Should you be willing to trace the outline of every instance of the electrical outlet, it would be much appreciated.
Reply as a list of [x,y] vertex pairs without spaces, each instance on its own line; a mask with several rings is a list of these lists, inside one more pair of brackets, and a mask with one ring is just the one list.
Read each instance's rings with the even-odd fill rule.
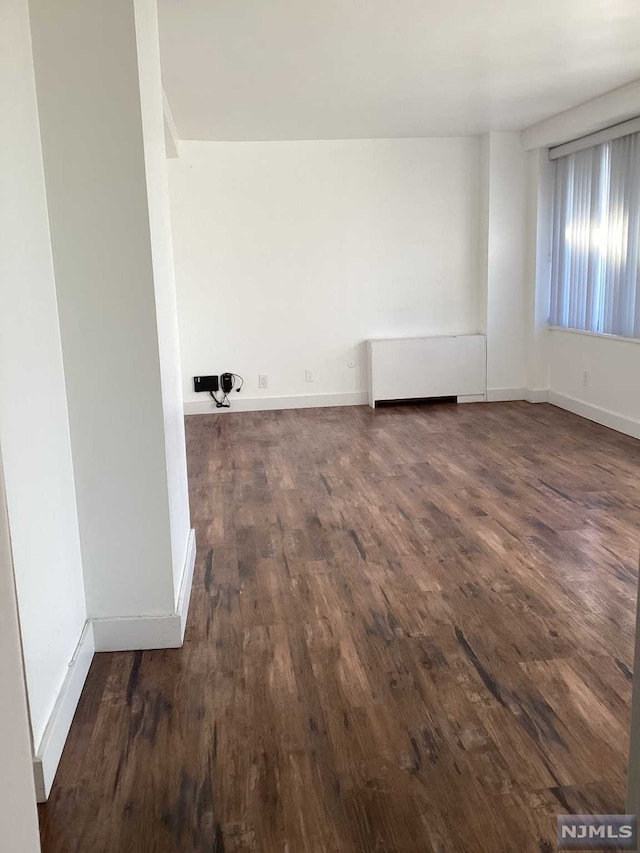
[[582,376],[582,384],[585,388],[589,386],[589,380],[590,376],[588,370],[584,370]]
[[306,371],[305,369],[305,379],[306,383],[313,382],[313,373],[312,371],[307,369]]
[[264,388],[268,388],[268,376],[266,375],[259,375],[258,380],[258,387],[264,389]]

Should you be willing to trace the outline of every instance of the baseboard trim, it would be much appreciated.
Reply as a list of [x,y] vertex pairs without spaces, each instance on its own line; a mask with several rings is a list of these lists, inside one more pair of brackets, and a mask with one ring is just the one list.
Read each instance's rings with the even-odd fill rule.
[[640,421],[620,415],[611,411],[554,391],[550,390],[548,396],[548,400],[551,404],[632,437],[640,439]]
[[184,569],[182,576],[178,598],[177,609],[180,619],[180,623],[181,643],[184,639],[184,635],[187,621],[196,557],[196,547],[195,530],[191,528],[188,538]]
[[127,651],[166,648],[177,648],[182,645],[181,622],[180,615],[176,612],[163,614],[122,617],[102,617],[92,619],[96,652]]
[[487,389],[487,402],[496,402],[517,401],[526,399],[526,389],[521,387],[522,388],[499,388]]
[[[230,408],[217,409],[210,399],[184,402],[184,415],[221,414],[238,412],[280,410],[322,407],[368,405],[367,392],[341,392],[333,394],[303,395],[272,397],[231,399],[232,404]],[[541,403],[548,402],[550,392],[546,389],[532,389],[524,388],[500,388],[488,389],[486,395],[470,395],[458,398],[458,403],[479,402],[486,400],[487,402],[526,401],[533,403]]]
[[486,394],[474,394],[470,395],[457,395],[457,404],[464,404],[484,402],[486,401]]
[[220,414],[251,411],[263,411],[307,408],[367,405],[367,391],[361,392],[341,392],[329,394],[310,394],[289,396],[248,398],[239,397],[232,393],[230,397],[231,408],[217,408],[210,398],[196,401],[184,401],[184,415],[211,414]]
[[47,724],[40,744],[33,759],[33,767],[37,801],[45,802],[49,795],[63,750],[88,672],[94,655],[95,647],[92,622],[87,620]]
[[128,651],[167,648],[178,648],[182,646],[186,624],[191,591],[196,552],[195,533],[193,529],[189,532],[185,561],[176,611],[164,614],[117,617],[102,617],[92,619],[95,651],[100,652]]
[[549,400],[549,390],[546,388],[540,388],[534,389],[528,388],[526,390],[526,394],[525,398],[528,403],[547,403]]
[[180,647],[183,642],[187,619],[196,557],[195,531],[191,529],[188,536],[185,560],[180,586],[176,612],[155,616],[87,619],[80,638],[33,761],[34,780],[38,802],[45,802],[48,798],[62,753],[80,697],[95,652]]
[[549,391],[545,388],[532,389],[523,387],[524,388],[504,388],[488,389],[487,394],[487,402],[494,402],[519,401],[526,401],[530,403],[541,403],[548,402],[548,397]]

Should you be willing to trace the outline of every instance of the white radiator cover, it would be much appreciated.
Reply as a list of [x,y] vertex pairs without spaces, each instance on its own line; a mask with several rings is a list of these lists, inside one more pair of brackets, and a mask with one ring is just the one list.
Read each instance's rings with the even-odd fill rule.
[[478,334],[467,335],[376,339],[368,339],[367,344],[368,376],[368,402],[374,408],[377,401],[457,396],[459,403],[486,399],[486,336]]

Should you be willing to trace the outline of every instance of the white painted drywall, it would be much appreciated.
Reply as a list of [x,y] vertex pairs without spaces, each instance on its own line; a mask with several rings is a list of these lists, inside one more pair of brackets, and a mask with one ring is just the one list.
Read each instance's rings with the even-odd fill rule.
[[547,149],[539,149],[528,153],[528,236],[526,254],[528,297],[526,306],[527,320],[527,387],[530,393],[543,397],[549,386],[549,348],[548,344],[549,328],[553,195],[554,172],[553,165],[549,160]]
[[32,0],[30,8],[41,131],[71,430],[88,613],[92,617],[133,616],[171,613],[175,608],[175,597],[162,392],[133,0],[113,0],[106,15],[104,3],[69,0],[63,4]]
[[174,265],[165,143],[165,120],[160,65],[158,25],[156,0],[135,0],[135,16],[144,150],[155,295],[163,409],[171,533],[174,591],[174,599],[177,604],[183,574],[190,528],[190,522],[185,437]]
[[527,256],[529,215],[528,198],[528,164],[519,133],[490,133],[483,138],[483,162],[485,166],[485,189],[487,210],[485,214],[487,279],[486,290],[487,386],[488,399],[508,398],[527,386],[527,317],[529,286]]
[[254,0],[215,3],[210,0],[165,0],[161,4],[163,68],[167,92],[183,139],[240,140],[449,136],[518,130],[639,76],[637,0],[538,0],[529,3],[510,0],[367,0],[363,2],[328,0],[318,3]]
[[540,148],[554,146],[583,136],[640,115],[640,79],[635,81],[553,116],[528,128],[523,133],[523,143],[526,149]]
[[[242,397],[250,398],[366,391],[364,340],[371,337],[467,333],[478,332],[480,291],[480,141],[470,138],[254,143],[181,143],[181,158],[169,161],[169,170],[185,401],[203,400],[192,389],[193,375],[235,371],[246,378]],[[258,374],[268,374],[268,389],[258,388]],[[306,369],[313,372],[313,382],[305,382]]]
[[[577,408],[572,401],[582,404],[579,413],[601,420],[608,413],[629,422],[628,427],[640,436],[640,397],[639,388],[640,366],[640,343],[623,339],[552,329],[549,334],[550,399],[562,405]],[[588,371],[588,386],[583,385],[583,372]],[[554,394],[566,399],[554,399]],[[622,422],[617,428],[625,427]]]
[[[557,115],[523,132],[524,146],[538,149],[531,152],[533,158],[530,162],[530,183],[537,196],[536,220],[530,231],[530,242],[536,250],[535,288],[533,323],[530,327],[529,372],[529,387],[543,388],[547,384],[550,401],[620,430],[640,436],[640,395],[638,391],[638,377],[640,373],[640,344],[615,338],[548,328],[552,214],[554,164],[549,162],[546,146],[562,143],[640,114],[640,80]],[[586,386],[583,377],[585,369],[589,374]]]
[[[5,130],[0,137],[0,294],[0,437],[4,458],[7,497],[33,737],[37,749],[83,629],[86,614],[64,374],[49,231],[28,16],[27,0],[5,0],[0,9],[0,92]],[[1,680],[3,696],[8,689]]]
[[[0,658],[0,751],[2,758],[0,777],[0,829],[3,853],[36,853],[40,850],[28,715],[14,579],[3,477],[2,462],[0,458],[0,647],[2,651]],[[27,5],[21,0],[4,3],[0,18],[5,34],[11,6],[14,10]],[[21,45],[19,40],[14,47]]]
[[163,88],[163,115],[164,123],[165,153],[167,158],[175,158],[179,157],[180,151],[180,139],[171,108],[170,103]]

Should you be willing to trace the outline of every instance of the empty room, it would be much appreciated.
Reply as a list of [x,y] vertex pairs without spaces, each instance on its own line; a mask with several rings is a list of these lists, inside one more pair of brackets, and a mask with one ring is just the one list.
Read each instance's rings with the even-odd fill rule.
[[635,648],[640,540],[640,8],[635,0],[487,0],[294,3],[281,0],[4,0],[0,9],[0,83],[5,122],[0,200],[0,851],[12,853],[544,853],[565,849],[639,850],[640,706]]

